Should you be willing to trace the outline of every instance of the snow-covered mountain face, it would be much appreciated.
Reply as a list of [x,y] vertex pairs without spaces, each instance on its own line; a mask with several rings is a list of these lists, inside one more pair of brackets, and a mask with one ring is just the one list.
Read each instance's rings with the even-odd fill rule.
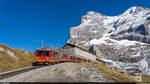
[[[98,39],[105,35],[106,35],[114,39],[120,40],[125,39],[139,41],[147,43],[150,43],[149,32],[150,34],[150,9],[146,8],[138,7],[132,7],[125,11],[124,13],[117,16],[105,16],[101,14],[91,11],[86,14],[86,15],[82,17],[80,25],[76,27],[72,27],[70,31],[70,39],[76,39],[80,40],[79,44],[86,44],[84,43],[93,39]],[[87,36],[88,34],[88,38]]]
[[81,23],[79,26],[73,27],[70,30],[70,38],[68,41],[68,43],[80,46],[84,46],[89,48],[89,52],[90,51],[98,55],[98,56],[103,55],[105,58],[117,61],[132,63],[138,62],[144,58],[146,58],[146,61],[150,68],[150,8],[136,7],[135,6],[130,8],[122,14],[121,14],[117,16],[106,16],[99,13],[93,11],[89,11],[86,15],[81,18]]

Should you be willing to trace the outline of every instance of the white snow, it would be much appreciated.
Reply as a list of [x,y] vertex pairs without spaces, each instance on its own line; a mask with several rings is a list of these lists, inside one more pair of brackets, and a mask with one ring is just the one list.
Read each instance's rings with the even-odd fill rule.
[[147,72],[148,68],[148,63],[144,57],[142,60],[137,63],[139,65],[139,69],[142,71],[143,71]]
[[6,51],[4,49],[4,48],[0,47],[0,52]]
[[90,44],[91,45],[96,44],[94,45],[98,44],[102,44],[102,43],[106,44],[105,40],[109,38],[107,37],[103,37],[100,39],[94,39],[90,41],[90,42],[85,44],[85,45]]
[[106,62],[114,62],[112,60],[104,59],[99,59],[102,60]]
[[78,35],[75,35],[71,36],[71,38],[75,38],[80,37]]
[[131,55],[131,57],[139,57],[141,54],[140,50],[139,52],[134,55]]
[[86,43],[86,41],[81,41],[81,43]]
[[[103,22],[103,26],[108,29],[111,30],[115,31],[113,32],[116,33],[117,33],[130,28],[130,27],[135,28],[145,23],[145,21],[150,15],[150,14],[147,13],[150,13],[150,10],[142,8],[143,7],[135,7],[136,6],[129,8],[129,9],[122,14],[121,14],[117,16],[106,16],[102,22]],[[138,10],[141,9],[143,10]],[[146,15],[147,14],[149,15]]]
[[[126,40],[120,40],[120,41],[113,39],[108,38],[110,37],[105,36],[99,39],[94,39],[84,44],[87,45],[91,45],[95,44],[93,45],[102,44],[114,45],[121,46],[127,46],[125,47],[130,46],[138,44],[136,43],[143,45],[148,45],[146,44],[141,42],[135,41],[131,41],[124,39]],[[113,43],[107,43],[106,40],[109,40]]]
[[150,28],[150,24],[148,24],[148,28]]
[[6,50],[7,54],[13,58],[16,58],[14,59],[18,60],[20,59],[16,56],[15,55],[12,51],[8,50]]
[[97,33],[99,31],[89,31],[93,33]]
[[145,45],[147,44],[141,42],[135,41],[123,40],[118,41],[113,39],[110,39],[111,41],[117,43],[119,45],[129,46],[134,45],[137,43],[141,44],[142,45],[146,44]]
[[103,22],[103,26],[107,28],[107,29],[114,30],[114,26],[113,28],[114,22],[115,22],[120,18],[118,16],[110,17],[112,16],[107,16],[107,19],[104,19]]
[[83,26],[91,24],[89,23],[92,22],[89,18],[88,20],[83,19],[82,21],[83,21],[81,25],[79,26]]
[[[103,27],[108,31],[107,33],[111,32],[110,36],[112,34],[118,34],[118,33],[128,29],[131,28],[133,29],[139,27],[137,26],[143,25],[148,17],[150,17],[150,9],[146,9],[141,7],[132,6],[134,7],[129,8],[128,10],[121,14],[116,16],[106,16],[99,13],[93,11],[89,11],[86,15],[82,17],[81,22],[81,24],[80,25],[76,27],[71,27],[74,28],[86,28],[86,26],[90,26],[93,27],[96,25],[100,27],[102,26]],[[102,38],[101,40],[99,39],[93,39],[93,41],[90,41],[95,44],[99,44],[100,41],[102,41]],[[91,30],[93,31],[88,30],[92,33],[96,33],[99,31],[95,31]],[[79,36],[72,36],[72,38],[76,38]],[[126,35],[131,34],[128,32],[126,32]],[[123,42],[122,40],[121,43]],[[92,26],[93,24],[94,26]],[[125,42],[127,42],[126,40]],[[103,41],[102,43],[104,43]],[[96,42],[97,41],[99,42]]]
[[150,75],[150,68],[148,69],[146,74],[149,75]]
[[[98,58],[100,60],[104,61],[105,63],[109,63],[108,66],[112,66],[111,67],[120,69],[121,67],[119,66],[123,63],[119,62],[115,62],[111,60]],[[110,63],[111,63],[111,64],[110,65]]]
[[90,44],[96,44],[107,43],[102,39],[94,39],[90,41]]

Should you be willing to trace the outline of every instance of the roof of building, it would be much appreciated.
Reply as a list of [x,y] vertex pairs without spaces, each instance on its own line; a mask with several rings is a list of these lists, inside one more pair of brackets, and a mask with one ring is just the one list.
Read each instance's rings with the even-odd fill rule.
[[92,53],[86,48],[84,46],[80,46],[79,48],[79,46],[68,43],[67,42],[66,47],[68,45],[73,47],[77,47],[78,48],[91,54],[95,55],[97,54]]

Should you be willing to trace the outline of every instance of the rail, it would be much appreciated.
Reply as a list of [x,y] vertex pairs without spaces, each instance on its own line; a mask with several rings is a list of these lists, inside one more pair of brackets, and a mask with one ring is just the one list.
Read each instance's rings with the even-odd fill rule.
[[0,80],[10,77],[23,73],[33,70],[44,66],[31,66],[33,67],[29,67],[21,69],[10,71],[2,73],[0,73]]

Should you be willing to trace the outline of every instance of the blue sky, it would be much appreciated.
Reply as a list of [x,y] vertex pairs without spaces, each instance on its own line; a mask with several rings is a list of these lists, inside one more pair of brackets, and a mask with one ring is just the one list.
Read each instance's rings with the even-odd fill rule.
[[114,16],[122,13],[130,7],[135,6],[141,6],[145,7],[150,8],[150,0],[0,0],[0,43],[5,44],[13,48],[15,48],[24,49],[29,51],[33,51],[37,48],[41,48],[41,44],[40,41],[43,40],[48,45],[52,47],[62,47],[66,42],[69,38],[69,31],[70,27],[76,26],[79,25],[81,16],[85,15],[88,11],[94,11],[110,16]]

